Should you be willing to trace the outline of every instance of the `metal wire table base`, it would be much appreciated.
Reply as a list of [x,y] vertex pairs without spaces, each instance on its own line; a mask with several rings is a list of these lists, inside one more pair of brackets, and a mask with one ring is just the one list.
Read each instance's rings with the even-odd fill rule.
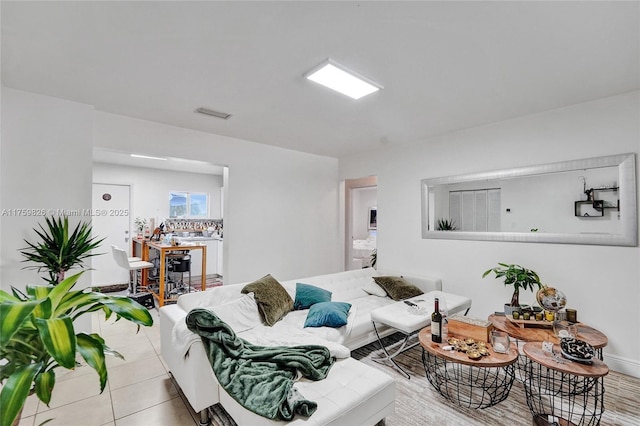
[[515,365],[511,364],[503,367],[482,367],[470,366],[440,358],[423,349],[422,358],[428,380],[439,393],[449,401],[462,407],[483,409],[496,405],[508,397],[515,378]]
[[575,425],[583,426],[592,425],[599,425],[604,409],[603,401],[604,393],[603,377],[586,377],[550,369],[527,358],[524,367],[525,378],[524,383],[527,403],[532,414],[534,425],[558,425],[562,426]]

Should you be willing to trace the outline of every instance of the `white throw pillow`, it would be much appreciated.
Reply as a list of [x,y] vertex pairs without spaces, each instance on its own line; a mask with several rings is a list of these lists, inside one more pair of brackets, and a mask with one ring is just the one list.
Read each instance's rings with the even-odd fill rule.
[[253,293],[249,293],[231,302],[216,306],[211,309],[221,320],[225,322],[233,329],[236,334],[253,328],[261,324],[261,318]]
[[371,295],[373,295],[381,297],[386,297],[387,295],[386,291],[381,287],[372,279],[361,289],[363,290],[367,293]]

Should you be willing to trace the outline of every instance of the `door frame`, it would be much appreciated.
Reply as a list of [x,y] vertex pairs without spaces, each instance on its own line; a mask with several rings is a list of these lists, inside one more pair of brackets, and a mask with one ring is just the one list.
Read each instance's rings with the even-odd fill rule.
[[363,188],[377,187],[377,176],[369,176],[355,179],[345,179],[344,184],[345,191],[344,192],[344,231],[344,253],[343,264],[344,270],[349,270],[353,253],[353,199],[352,192],[354,189]]

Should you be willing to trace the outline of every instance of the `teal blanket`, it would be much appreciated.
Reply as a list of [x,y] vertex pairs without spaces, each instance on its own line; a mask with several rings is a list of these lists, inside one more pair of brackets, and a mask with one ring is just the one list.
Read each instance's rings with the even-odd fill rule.
[[311,380],[320,380],[326,377],[335,360],[324,346],[312,345],[267,347],[254,345],[236,336],[234,331],[211,311],[198,308],[189,312],[186,319],[187,327],[193,332],[200,335],[214,372],[220,385],[237,401],[252,412],[271,419],[291,420],[297,414],[308,417],[317,410],[316,402],[306,400],[292,386],[298,373]]

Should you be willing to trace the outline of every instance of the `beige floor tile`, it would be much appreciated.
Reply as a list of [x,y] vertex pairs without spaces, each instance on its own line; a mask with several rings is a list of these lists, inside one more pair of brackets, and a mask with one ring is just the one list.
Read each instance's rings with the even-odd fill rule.
[[112,348],[121,354],[125,358],[124,360],[114,356],[106,356],[106,364],[109,370],[114,367],[120,366],[124,364],[140,360],[141,359],[152,357],[158,357],[152,344],[148,340],[145,342],[140,342],[124,347]]
[[116,426],[147,426],[151,425],[156,426],[190,426],[196,424],[185,405],[179,397],[177,397],[169,401],[162,403],[140,412],[116,420]]
[[116,389],[160,376],[167,376],[167,372],[157,356],[146,358],[134,361],[118,366],[113,367],[108,369],[109,377],[109,386],[111,390]]
[[146,334],[142,332],[136,333],[135,330],[126,330],[119,334],[105,335],[102,336],[104,339],[107,346],[114,349],[118,350],[120,348],[129,346],[134,345],[150,345],[151,343],[149,339]]
[[40,402],[37,396],[38,395],[33,394],[29,396],[28,396],[23,407],[22,413],[22,417],[27,417],[35,415],[37,413],[37,409]]
[[170,400],[178,396],[178,392],[168,376],[160,376],[145,381],[127,386],[111,391],[111,395],[115,418],[118,419],[137,412]]
[[25,414],[23,413],[18,424],[18,426],[32,426],[34,425],[35,415],[27,416],[23,415]]
[[[38,413],[39,413],[91,397],[96,396],[100,394],[100,383],[98,374],[92,368],[88,367],[94,374],[83,375],[56,382],[55,386],[52,393],[52,397],[48,408],[44,403],[40,403],[38,407]],[[105,386],[105,390],[108,394],[108,390]]]
[[35,425],[39,425],[48,419],[52,419],[46,426],[100,426],[113,421],[113,412],[109,392],[105,391],[103,394],[88,398],[37,414],[35,418]]

